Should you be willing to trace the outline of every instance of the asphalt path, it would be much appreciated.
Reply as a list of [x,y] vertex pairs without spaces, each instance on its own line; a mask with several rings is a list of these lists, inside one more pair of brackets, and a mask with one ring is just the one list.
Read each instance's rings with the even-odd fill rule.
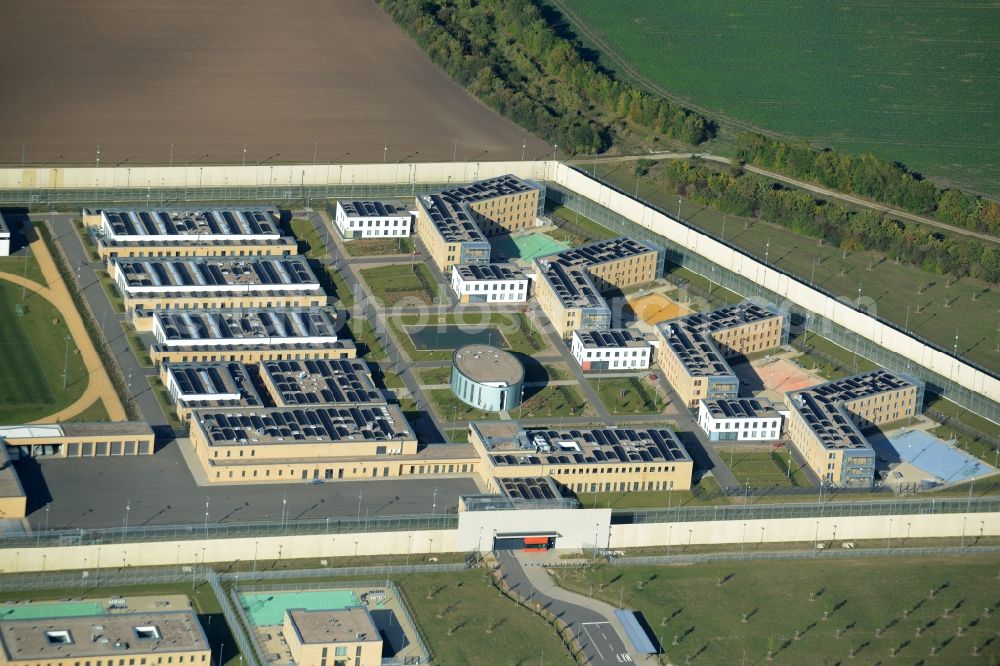
[[511,552],[499,552],[498,558],[505,581],[517,593],[527,598],[537,601],[567,624],[574,634],[588,663],[592,666],[619,666],[624,663],[633,663],[621,637],[608,620],[596,611],[558,599],[542,595],[532,584],[517,558]]
[[328,482],[315,484],[309,482],[197,486],[175,443],[171,443],[152,456],[85,458],[18,461],[15,465],[30,500],[28,521],[34,529],[90,528],[123,526],[127,512],[129,526],[203,524],[208,502],[208,523],[281,520],[283,511],[286,520],[342,517],[347,518],[440,513],[456,511],[459,495],[479,493],[475,483],[467,478],[361,480]]

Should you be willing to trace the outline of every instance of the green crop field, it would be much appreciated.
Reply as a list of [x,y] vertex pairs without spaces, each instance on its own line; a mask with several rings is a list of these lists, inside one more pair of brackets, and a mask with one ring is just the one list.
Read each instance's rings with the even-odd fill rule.
[[642,77],[651,86],[705,110],[710,117],[720,120],[724,129],[751,124],[851,152],[871,151],[891,161],[900,161],[919,172],[994,195],[1000,195],[1000,63],[1000,15],[992,4],[960,0],[953,2],[788,3],[781,0],[695,1],[632,0],[626,3],[603,0],[555,0],[554,4],[572,14],[584,45],[603,51],[602,63],[626,78]]
[[[65,340],[69,333],[60,313],[50,304],[39,296],[28,293],[24,303],[25,310],[23,316],[17,315],[17,307],[21,302],[22,288],[5,281],[0,281],[0,355],[5,360],[0,366],[0,424],[24,423],[47,416],[70,404],[80,397],[86,388],[88,381],[86,369],[73,341],[69,341],[68,354]],[[64,360],[68,361],[66,389],[62,389]]]
[[770,649],[775,664],[933,664],[995,663],[1000,653],[996,632],[1000,602],[997,581],[999,559],[995,554],[952,557],[888,557],[880,560],[832,561],[731,562],[680,566],[618,567],[603,565],[558,570],[560,585],[640,612],[666,651],[664,664],[765,664]]

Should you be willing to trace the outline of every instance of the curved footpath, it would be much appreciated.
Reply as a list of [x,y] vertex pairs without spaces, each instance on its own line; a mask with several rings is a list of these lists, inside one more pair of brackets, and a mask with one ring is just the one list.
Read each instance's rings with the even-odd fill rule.
[[26,288],[48,301],[60,312],[80,353],[88,373],[88,382],[86,390],[75,402],[53,414],[32,422],[39,424],[57,423],[76,416],[88,408],[97,400],[102,400],[111,421],[126,421],[126,413],[113,387],[105,369],[64,282],[47,247],[42,239],[36,236],[30,243],[31,250],[49,287],[20,276],[0,271],[0,278]]

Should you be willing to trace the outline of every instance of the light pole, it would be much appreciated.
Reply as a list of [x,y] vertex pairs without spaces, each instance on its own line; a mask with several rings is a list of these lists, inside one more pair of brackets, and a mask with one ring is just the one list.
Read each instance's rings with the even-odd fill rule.
[[67,388],[68,378],[68,349],[71,336],[67,334],[65,337],[65,346],[64,363],[63,380],[64,378],[63,387],[64,392]]
[[862,285],[863,284],[859,283],[857,301],[857,308],[860,309],[860,302],[862,290]]
[[123,544],[126,541],[130,509],[130,499],[127,499],[123,524],[123,535],[122,540]]
[[209,518],[209,499],[210,498],[206,497],[205,507],[204,528],[207,532],[207,526]]
[[357,519],[360,520],[361,507],[362,501],[363,496],[361,491],[359,491],[358,502],[358,506]]
[[682,198],[678,196],[678,207],[677,220],[681,222],[681,208]]
[[287,493],[283,493],[282,500],[281,523],[282,527],[284,527],[286,518],[287,497]]
[[247,144],[245,143],[243,144],[242,167],[245,167],[246,161],[247,148]]
[[526,139],[523,139],[522,146],[521,161],[524,161],[525,156],[526,144]]
[[384,145],[383,162],[385,164],[387,160],[387,140]]
[[96,155],[95,168],[99,168],[100,167],[100,163],[101,145],[99,144],[98,143],[96,151]]
[[436,485],[433,490],[432,509],[432,515],[436,515],[436,498],[437,490]]

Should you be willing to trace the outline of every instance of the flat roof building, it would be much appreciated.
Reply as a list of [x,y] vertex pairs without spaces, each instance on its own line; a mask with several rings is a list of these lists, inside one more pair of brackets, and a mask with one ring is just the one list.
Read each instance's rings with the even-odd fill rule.
[[285,613],[283,632],[294,663],[298,666],[349,664],[353,666],[381,666],[383,641],[367,607],[356,606],[333,610],[287,609]]
[[506,175],[448,189],[441,192],[417,197],[416,233],[427,248],[433,260],[443,273],[448,274],[448,269],[455,264],[487,264],[490,260],[490,247],[486,236],[531,227],[537,218],[540,188],[535,184],[510,175]]
[[453,392],[459,399],[469,405],[485,411],[500,412],[508,411],[522,403],[524,388],[524,369],[520,361],[511,353],[489,345],[481,344],[474,344],[459,348],[453,353],[450,385]]
[[58,424],[33,424],[16,426],[0,426],[0,445],[5,445],[13,459],[51,457],[71,458],[82,457],[101,457],[131,455],[152,455],[154,451],[154,432],[146,422],[138,421],[117,422],[69,422]]
[[365,238],[408,237],[411,231],[411,212],[404,202],[398,199],[389,200],[358,200],[352,201],[338,200],[334,218],[334,223],[345,240]]
[[296,360],[266,361],[260,364],[261,380],[274,402],[278,407],[325,404],[373,404],[386,402],[385,398],[372,379],[368,365],[362,360],[320,360]]
[[595,370],[633,370],[648,369],[650,365],[652,346],[648,339],[627,329],[606,329],[602,330],[574,330],[572,335],[571,352],[584,371]]
[[0,213],[0,256],[9,256],[10,252],[11,238],[11,231],[4,218],[2,213]]
[[576,493],[647,491],[690,488],[693,470],[693,460],[672,430],[658,428],[520,429],[517,424],[508,422],[475,422],[469,424],[469,441],[483,459],[480,471],[484,484],[496,493],[500,491],[502,478],[550,476],[562,486]]
[[861,431],[862,428],[889,423],[917,415],[922,409],[923,385],[907,375],[880,369],[786,394],[786,404],[789,409],[788,434],[808,465],[824,482],[834,486],[855,487],[870,487],[874,481],[876,453]]
[[627,238],[617,238],[593,243],[534,259],[536,275],[535,295],[542,309],[561,337],[568,338],[575,329],[596,330],[611,328],[611,310],[602,293],[614,289],[623,289],[648,283],[662,276],[664,257],[663,249],[651,243]]
[[711,441],[774,441],[781,437],[782,417],[770,400],[753,398],[699,400],[698,424],[706,433]]
[[[249,414],[210,410],[194,410],[191,421],[190,442],[210,482],[280,481],[285,480],[331,478],[360,478],[357,469],[363,463],[369,477],[378,477],[384,466],[392,465],[401,456],[417,454],[417,438],[399,407],[394,404],[367,404],[266,408]],[[334,477],[332,469],[339,462],[343,464],[340,475]],[[329,476],[319,476],[324,468],[332,470]],[[349,472],[351,462],[355,471]],[[387,467],[384,476],[390,475]]]
[[104,237],[125,240],[164,241],[184,239],[211,241],[244,239],[249,240],[277,239],[281,237],[279,224],[280,214],[276,208],[208,209],[196,210],[173,208],[158,209],[138,209],[82,211],[84,224],[88,226],[99,226]]
[[185,419],[189,416],[192,409],[203,408],[244,408],[251,409],[260,408],[264,404],[253,383],[244,364],[237,362],[218,362],[216,363],[164,363],[160,369],[161,380],[175,404],[180,418]]
[[178,237],[169,239],[147,240],[137,240],[132,237],[96,238],[96,247],[98,255],[104,261],[116,258],[143,257],[233,257],[268,256],[283,256],[297,253],[297,240],[291,236],[282,236],[277,238],[218,240],[205,240],[198,236]]
[[462,264],[453,266],[451,278],[451,285],[461,303],[523,303],[527,301],[529,278],[516,265],[506,263],[496,264]]
[[192,610],[162,610],[65,617],[35,617],[30,619],[0,620],[0,640],[3,648],[0,652],[0,664],[15,666],[75,666],[86,663],[98,664],[143,663],[155,664],[182,663],[208,664],[211,652],[204,630]]
[[787,342],[787,318],[779,311],[768,306],[746,301],[738,304],[703,313],[697,313],[657,324],[656,331],[659,342],[657,360],[668,381],[688,407],[696,408],[700,399],[733,399],[739,396],[739,380],[727,361],[731,357],[775,348]]

